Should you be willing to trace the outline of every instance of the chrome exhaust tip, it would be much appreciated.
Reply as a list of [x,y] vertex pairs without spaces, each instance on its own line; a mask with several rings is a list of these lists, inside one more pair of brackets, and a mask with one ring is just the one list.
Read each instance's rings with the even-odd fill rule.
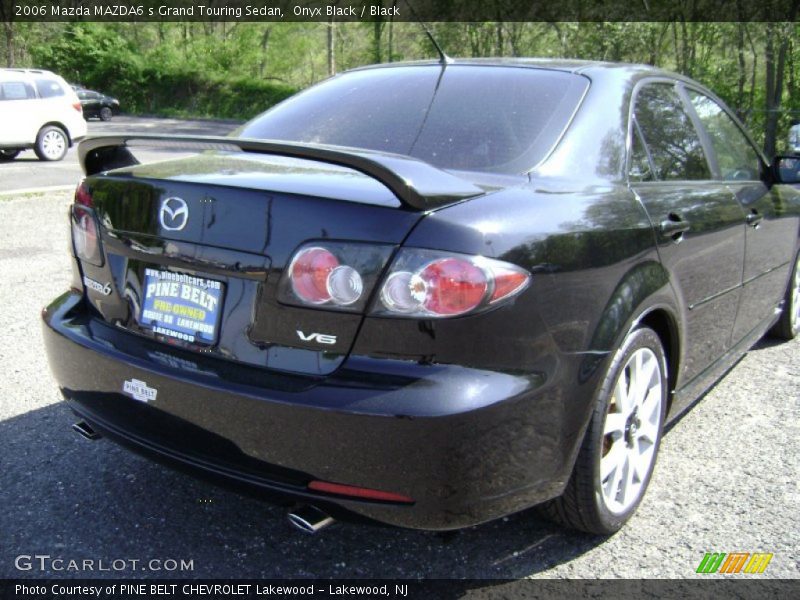
[[100,439],[101,435],[93,429],[84,421],[80,421],[73,424],[72,429],[86,439],[91,440],[95,440]]
[[307,534],[315,534],[324,528],[334,523],[334,519],[329,515],[313,505],[302,505],[296,507],[287,514],[288,520],[294,527]]

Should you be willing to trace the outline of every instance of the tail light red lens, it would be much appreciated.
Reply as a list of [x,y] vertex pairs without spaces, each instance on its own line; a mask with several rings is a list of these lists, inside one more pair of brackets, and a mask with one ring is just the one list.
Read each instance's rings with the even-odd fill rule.
[[295,253],[279,284],[278,298],[281,303],[323,308],[340,311],[359,312],[364,309],[369,296],[384,268],[393,250],[393,246],[322,241],[303,245]]
[[456,255],[451,253],[411,249],[403,249],[398,255],[388,273],[381,288],[378,300],[373,307],[373,314],[386,315],[437,318],[451,317],[480,311],[498,302],[509,299],[523,290],[530,280],[530,273],[512,264],[477,256]]
[[313,480],[308,485],[308,489],[314,491],[360,499],[409,504],[413,504],[414,500],[410,497],[392,492],[359,487],[323,481]]
[[527,285],[529,278],[528,273],[523,272],[516,270],[506,269],[498,265],[492,269],[494,277],[494,289],[491,296],[490,303],[494,303],[515,294],[523,289]]
[[75,194],[74,201],[76,204],[80,204],[84,206],[91,207],[93,203],[92,197],[88,187],[85,182],[81,182],[77,188]]
[[455,258],[445,258],[430,263],[417,274],[412,277],[412,284],[417,277],[424,287],[424,299],[421,305],[431,313],[443,316],[463,314],[476,308],[484,299],[488,286],[486,272],[466,260]]
[[102,266],[104,261],[100,241],[98,223],[94,212],[91,207],[92,199],[88,189],[83,182],[76,191],[74,204],[71,209],[71,223],[73,247],[76,256],[80,259],[96,266]]
[[339,261],[332,253],[322,247],[312,247],[301,251],[295,257],[290,267],[290,278],[293,290],[299,299],[312,304],[320,304],[330,301],[332,297],[328,289],[328,281],[331,275],[339,266]]
[[75,110],[81,113],[82,113],[82,106],[80,102],[76,102],[72,104],[72,105]]

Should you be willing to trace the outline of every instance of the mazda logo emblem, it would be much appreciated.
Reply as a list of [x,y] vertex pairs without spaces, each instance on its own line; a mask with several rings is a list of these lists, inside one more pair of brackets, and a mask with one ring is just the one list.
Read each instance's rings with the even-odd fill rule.
[[188,207],[185,201],[178,197],[169,197],[162,201],[159,214],[159,220],[163,229],[170,231],[178,231],[184,229],[188,221]]

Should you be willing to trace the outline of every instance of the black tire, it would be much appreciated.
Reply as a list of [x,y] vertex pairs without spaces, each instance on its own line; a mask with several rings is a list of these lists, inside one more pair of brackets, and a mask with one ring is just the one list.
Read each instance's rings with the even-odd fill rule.
[[110,121],[113,116],[113,112],[111,108],[107,107],[101,107],[99,114],[99,118],[103,121]]
[[66,133],[60,128],[56,126],[45,126],[38,133],[34,150],[39,159],[45,161],[59,161],[63,159],[67,152],[69,147],[69,142]]
[[[617,532],[635,512],[645,493],[654,468],[662,435],[667,403],[668,380],[665,354],[659,337],[652,329],[640,327],[629,334],[615,354],[595,399],[594,409],[570,479],[562,496],[540,506],[540,512],[550,519],[568,527],[590,533],[605,535]],[[640,355],[653,370],[647,385],[653,382],[657,372],[660,384],[660,397],[653,386],[645,395],[650,413],[650,422],[642,424],[635,411],[626,418],[622,409],[616,417],[627,424],[615,439],[615,433],[605,434],[606,417],[612,407],[615,413],[618,406],[614,394],[618,380],[623,376],[621,387],[631,386],[631,373],[635,366],[628,365],[629,360],[636,361]],[[614,475],[609,475],[605,493],[601,475],[601,459],[611,457],[612,450],[625,456],[623,465],[613,471]],[[650,458],[644,476],[627,481],[627,471],[635,472],[628,457],[636,454],[641,447]],[[623,499],[618,508],[610,505],[621,494]],[[618,469],[627,482],[614,480]],[[629,505],[623,492],[631,485]],[[649,426],[648,433],[654,437],[652,445],[644,432]],[[657,396],[661,400],[658,406],[652,404]],[[609,500],[605,497],[613,491],[614,498]],[[657,412],[658,423],[654,424]]]
[[787,287],[786,293],[784,299],[784,306],[780,318],[768,333],[772,336],[784,340],[792,340],[800,335],[800,254],[798,254]]
[[0,149],[0,162],[5,162],[14,160],[20,153],[22,151],[15,149]]

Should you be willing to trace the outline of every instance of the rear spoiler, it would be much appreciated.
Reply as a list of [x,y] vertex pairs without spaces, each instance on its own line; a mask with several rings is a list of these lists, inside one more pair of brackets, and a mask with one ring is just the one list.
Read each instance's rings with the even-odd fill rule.
[[79,159],[84,172],[88,176],[114,169],[128,167],[140,164],[128,147],[146,147],[250,152],[318,161],[353,169],[377,180],[393,192],[406,208],[424,211],[482,194],[484,190],[462,179],[420,160],[401,155],[334,146],[312,145],[291,142],[210,136],[173,136],[142,134],[113,134],[85,138],[78,147]]

